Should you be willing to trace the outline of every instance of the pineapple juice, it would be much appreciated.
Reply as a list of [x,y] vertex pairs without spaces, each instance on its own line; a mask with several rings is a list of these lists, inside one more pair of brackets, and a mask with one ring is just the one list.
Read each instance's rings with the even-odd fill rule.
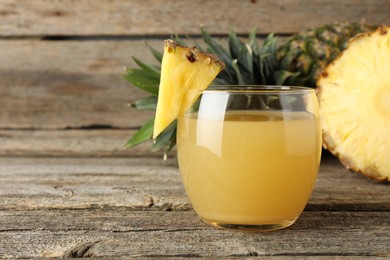
[[185,190],[195,210],[202,219],[210,223],[233,223],[245,225],[250,225],[294,222],[302,212],[309,198],[314,186],[318,171],[320,159],[321,143],[319,120],[313,114],[306,112],[227,111],[222,117],[209,114],[203,118],[199,117],[196,113],[185,115],[179,119],[178,124],[177,145],[180,170]]

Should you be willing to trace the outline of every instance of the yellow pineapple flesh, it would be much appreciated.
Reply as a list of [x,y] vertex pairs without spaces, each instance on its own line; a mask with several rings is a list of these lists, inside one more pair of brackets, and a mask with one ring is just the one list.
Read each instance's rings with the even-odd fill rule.
[[211,54],[199,51],[196,47],[189,48],[181,46],[172,40],[166,40],[164,43],[164,50],[161,68],[161,74],[156,112],[153,133],[153,138],[155,138],[182,113],[189,109],[199,96],[200,92],[198,95],[185,95],[191,88],[199,91],[206,89],[224,67],[224,64],[215,56]]
[[390,27],[380,26],[375,32],[371,33],[360,34],[351,40],[347,49],[334,61],[330,64],[322,74],[317,83],[317,91],[320,105],[324,147],[336,155],[345,166],[353,171],[361,173],[373,179],[381,181],[390,181]]

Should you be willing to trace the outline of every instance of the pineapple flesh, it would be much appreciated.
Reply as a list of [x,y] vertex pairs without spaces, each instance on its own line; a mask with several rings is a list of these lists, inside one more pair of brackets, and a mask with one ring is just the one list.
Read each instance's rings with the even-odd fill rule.
[[195,102],[199,95],[186,95],[186,92],[191,89],[199,90],[200,91],[206,89],[224,67],[224,64],[215,56],[211,54],[199,51],[196,47],[189,48],[181,46],[171,39],[164,42],[164,50],[161,68],[161,74],[157,104],[154,124],[153,135],[154,139],[175,120],[178,116],[186,111]]
[[390,27],[380,26],[375,32],[360,34],[351,40],[346,50],[342,52],[340,56],[330,64],[322,74],[317,83],[317,91],[319,99],[323,132],[324,147],[336,155],[345,166],[353,171],[362,173],[370,178],[381,181],[390,181],[390,69]]

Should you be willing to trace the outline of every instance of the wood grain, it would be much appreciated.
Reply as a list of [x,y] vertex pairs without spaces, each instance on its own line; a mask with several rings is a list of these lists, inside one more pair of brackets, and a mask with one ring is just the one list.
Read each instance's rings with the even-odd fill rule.
[[324,1],[320,0],[308,1],[292,1],[288,0],[266,1],[237,1],[233,0],[223,1],[187,0],[183,1],[168,0],[164,1],[156,0],[145,1],[141,0],[85,0],[81,1],[65,0],[2,0],[0,6],[0,36],[77,35],[168,35],[176,33],[183,34],[199,34],[199,24],[207,25],[211,33],[227,33],[232,27],[239,33],[247,33],[251,27],[257,27],[258,31],[262,33],[276,32],[281,33],[290,33],[338,20],[359,21],[364,19],[371,23],[377,24],[384,23],[390,24],[390,19],[388,14],[390,10],[390,2],[386,0],[374,0],[370,1],[362,0]]
[[388,186],[373,182],[359,175],[348,172],[333,158],[323,159],[318,182],[308,206],[295,224],[289,228],[281,231],[261,234],[236,232],[214,229],[202,223],[191,208],[183,189],[175,160],[162,161],[158,159],[148,158],[26,158],[2,157],[0,161],[0,258],[68,257],[222,257],[280,256],[288,258],[293,256],[306,257],[324,256],[328,257],[355,256],[366,257],[370,256],[383,257],[389,256],[390,208]]
[[389,212],[304,212],[298,221],[291,227],[282,231],[259,234],[227,231],[210,228],[198,220],[194,212],[178,212],[111,210],[99,209],[95,210],[76,210],[26,211],[0,212],[0,258],[62,257],[204,257],[215,258],[220,257],[287,256],[325,256],[329,257],[342,256],[383,256],[390,256],[389,248],[390,216]]
[[[144,42],[144,41],[48,41],[26,40],[6,40],[0,42],[0,49],[8,51],[0,51],[0,101],[1,105],[0,116],[0,128],[50,129],[71,128],[99,125],[117,128],[127,128],[138,127],[151,117],[153,113],[140,111],[130,108],[129,104],[139,98],[148,95],[132,86],[122,78],[121,74],[125,66],[134,66],[130,55],[134,55],[148,62],[153,63],[153,58]],[[161,39],[149,42],[156,47],[162,43]]]
[[[121,157],[152,157],[163,158],[163,152],[151,152],[152,141],[137,146],[128,150],[123,149],[128,140],[135,134],[136,130],[112,129],[70,129],[68,130],[0,130],[0,156],[35,157]],[[174,149],[169,155],[173,156],[175,151]]]
[[134,56],[138,57],[147,63],[156,63],[145,42],[162,52],[163,50],[163,39],[127,39],[105,38],[106,39],[74,40],[50,40],[28,39],[1,39],[0,44],[1,51],[0,56],[1,60],[0,67],[1,70],[10,70],[32,72],[43,71],[55,71],[59,73],[68,73],[72,74],[77,73],[87,74],[106,75],[118,74],[122,73],[125,66],[131,66],[135,64],[130,57]]
[[[163,209],[178,210],[189,209],[188,203],[183,190],[177,166],[173,157],[168,163],[160,159],[146,158],[67,158],[2,158],[0,164],[0,195],[2,199],[0,210],[53,209],[73,209],[118,208],[159,210]],[[390,211],[390,194],[388,190],[388,185],[380,184],[369,180],[357,174],[351,173],[344,169],[339,162],[332,158],[323,161],[315,190],[306,210],[313,211],[321,210],[344,211],[359,211],[363,210]]]
[[187,202],[181,185],[177,167],[170,162],[165,162],[161,159],[137,159],[131,158],[125,159],[105,158],[93,159],[65,159],[61,158],[55,159],[44,158],[20,159],[5,158],[1,159],[0,173],[1,184],[0,194],[2,201],[0,208],[7,209],[74,208],[98,208],[102,207],[111,208],[119,207],[148,209],[152,207],[159,210],[164,207],[179,208],[184,206]]

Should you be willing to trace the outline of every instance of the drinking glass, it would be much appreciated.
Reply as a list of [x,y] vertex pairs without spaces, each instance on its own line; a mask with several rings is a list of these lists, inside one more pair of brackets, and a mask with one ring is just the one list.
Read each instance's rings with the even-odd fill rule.
[[205,90],[191,90],[186,94],[191,98],[199,96],[198,101],[186,112],[178,118],[177,145],[179,168],[186,193],[195,211],[203,221],[215,227],[251,231],[268,231],[285,228],[293,224],[305,208],[314,187],[318,173],[321,154],[321,135],[318,104],[314,90],[309,88],[286,86],[212,86]]

